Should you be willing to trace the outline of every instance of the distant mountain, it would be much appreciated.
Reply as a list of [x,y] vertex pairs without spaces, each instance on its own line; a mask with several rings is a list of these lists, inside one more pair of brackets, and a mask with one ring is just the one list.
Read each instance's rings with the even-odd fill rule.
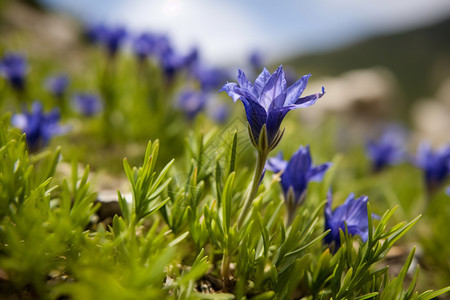
[[369,68],[375,66],[383,66],[389,69],[395,74],[408,102],[414,101],[421,97],[433,96],[436,90],[443,79],[450,76],[450,18],[430,26],[406,32],[376,37],[341,48],[332,51],[303,55],[289,60],[285,65],[290,65],[302,72],[306,70],[316,77],[322,75],[330,75],[334,76],[353,69]]

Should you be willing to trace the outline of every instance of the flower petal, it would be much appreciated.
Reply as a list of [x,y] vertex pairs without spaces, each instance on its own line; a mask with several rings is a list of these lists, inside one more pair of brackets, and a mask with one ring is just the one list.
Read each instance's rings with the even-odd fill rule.
[[255,83],[254,85],[258,92],[258,96],[260,95],[264,87],[269,79],[271,75],[269,71],[265,68],[264,68],[261,74],[256,78]]
[[242,92],[238,85],[239,84],[237,84],[233,82],[229,82],[231,83],[226,83],[219,91],[219,93],[223,91],[227,92],[227,93],[233,100],[235,102],[243,96]]
[[[287,85],[284,73],[281,65],[270,77],[266,83],[261,93],[259,100],[260,104],[269,112],[269,107],[277,108],[281,108],[283,106],[285,98],[279,96],[286,93],[286,87]],[[277,99],[276,104],[272,104],[276,98]]]
[[258,93],[257,91],[251,82],[248,81],[245,74],[242,70],[238,69],[238,78],[237,76],[238,82],[242,90],[246,90],[252,94],[256,98],[258,97]]
[[250,101],[242,97],[241,100],[244,105],[248,122],[249,122],[252,133],[255,141],[258,141],[261,130],[263,126],[266,122],[267,116],[265,109],[259,104],[255,101]]
[[325,94],[324,88],[322,86],[322,91],[323,92],[314,94],[304,97],[300,98],[294,103],[290,105],[296,105],[296,108],[305,107],[311,106],[312,105]]
[[293,104],[298,100],[305,89],[311,74],[310,74],[302,76],[298,81],[297,81],[287,89],[287,94],[286,98],[285,105],[288,105]]
[[310,170],[308,175],[309,179],[307,180],[312,181],[321,181],[323,178],[325,174],[325,173],[332,164],[330,163],[325,163],[318,166],[314,167]]
[[274,139],[279,129],[284,118],[289,111],[295,108],[296,107],[284,107],[282,108],[269,111],[269,113],[267,119],[267,127],[266,125],[269,144],[270,145]]
[[283,161],[283,156],[282,152],[278,152],[277,156],[270,158],[267,160],[265,168],[270,171],[277,173],[281,171],[284,171],[287,166],[288,162],[284,160]]

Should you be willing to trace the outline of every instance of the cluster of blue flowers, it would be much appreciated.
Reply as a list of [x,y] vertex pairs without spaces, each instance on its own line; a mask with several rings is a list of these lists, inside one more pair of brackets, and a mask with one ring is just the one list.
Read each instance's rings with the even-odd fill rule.
[[[12,116],[12,124],[16,127],[20,128],[26,134],[29,147],[31,151],[35,151],[48,144],[52,136],[62,134],[67,132],[67,127],[62,127],[59,125],[60,117],[60,113],[59,109],[54,109],[46,115],[43,111],[43,104],[36,99],[31,106],[31,110],[28,110],[26,102],[22,103],[23,111]],[[18,53],[6,53],[0,61],[0,75],[6,79],[10,84],[11,88],[22,93],[26,91],[26,78],[28,70],[28,65],[24,56]],[[73,105],[78,112],[85,116],[91,116],[100,112],[102,108],[102,104],[100,99],[96,94],[82,93],[77,93],[72,99]],[[58,74],[47,78],[44,84],[45,89],[57,100],[57,104],[62,108],[64,107],[64,98],[67,93],[70,82],[69,77],[64,74]]]
[[[218,92],[225,91],[236,103],[238,99],[243,103],[248,123],[250,140],[264,161],[258,178],[262,178],[266,169],[278,174],[288,212],[288,224],[294,219],[296,209],[305,202],[309,183],[321,181],[332,164],[328,162],[318,165],[313,165],[309,146],[300,146],[287,162],[281,153],[274,157],[268,158],[269,153],[275,149],[281,140],[284,132],[281,125],[288,112],[295,109],[311,106],[325,94],[324,87],[320,92],[303,96],[311,74],[305,75],[295,81],[280,67],[271,74],[265,67],[252,83],[243,71],[238,70],[237,82],[227,82]],[[184,111],[187,119],[192,120],[211,103],[211,93],[216,93],[220,86],[228,77],[227,71],[207,66],[201,62],[197,49],[192,49],[189,53],[182,55],[175,50],[167,36],[153,33],[143,33],[133,37],[122,27],[110,27],[101,24],[89,27],[87,33],[88,38],[94,43],[101,45],[112,59],[116,57],[123,43],[130,37],[132,38],[132,49],[140,65],[144,65],[148,60],[155,60],[165,75],[166,83],[170,84],[179,72],[185,71],[187,84],[178,96],[177,107]],[[325,238],[326,243],[340,247],[340,230],[345,230],[352,235],[359,235],[364,242],[368,234],[367,196],[357,198],[351,193],[344,204],[332,211],[332,197],[329,191],[325,212],[325,229],[331,231]],[[47,145],[52,136],[66,133],[66,128],[59,126],[60,115],[57,109],[45,114],[41,102],[34,102],[31,110],[12,116],[12,124],[22,130],[26,135],[29,148],[33,151]],[[442,186],[450,175],[450,145],[433,152],[429,145],[422,144],[413,163],[424,170],[424,177],[429,191],[433,191]],[[386,131],[379,140],[372,140],[367,143],[367,153],[373,164],[373,169],[376,173],[389,165],[396,164],[406,159],[403,139],[397,131]],[[21,91],[25,90],[26,75],[28,70],[26,60],[18,54],[7,53],[0,62],[0,75],[7,79],[14,90]],[[89,117],[100,113],[103,108],[102,100],[96,94],[79,92],[74,94],[72,101],[73,106],[78,113]],[[70,81],[66,75],[60,75],[49,77],[45,84],[46,89],[57,99],[62,100],[67,93]],[[262,66],[260,55],[256,53],[251,57],[251,63],[256,70]],[[226,109],[222,108],[212,113],[221,120],[226,118]],[[260,182],[255,182],[256,189]]]
[[185,54],[179,53],[172,44],[167,35],[149,32],[145,32],[135,35],[127,32],[123,27],[117,26],[108,26],[104,24],[95,24],[87,28],[87,36],[91,42],[99,45],[103,47],[111,57],[115,57],[119,49],[127,40],[130,41],[131,48],[140,65],[145,65],[146,61],[150,60],[157,63],[160,68],[163,72],[167,84],[171,84],[179,73],[184,72],[187,77],[187,83],[182,92],[178,93],[178,100],[176,101],[179,109],[185,112],[187,119],[191,119],[197,114],[208,109],[209,114],[220,122],[227,118],[228,112],[226,106],[215,103],[212,92],[217,90],[225,80],[229,78],[228,72],[222,69],[208,66],[201,62],[198,51],[196,48]]
[[378,140],[372,140],[368,142],[366,146],[367,154],[373,165],[373,170],[376,172],[380,171],[390,165],[394,165],[404,161],[408,161],[423,170],[425,184],[429,193],[432,194],[445,184],[446,180],[450,177],[450,144],[446,145],[435,151],[431,147],[427,142],[420,143],[416,156],[408,155],[405,149],[405,133],[397,127],[387,129]]
[[[249,126],[249,133],[253,144],[259,152],[269,152],[275,148],[280,141],[282,135],[280,128],[282,122],[287,113],[291,110],[312,105],[324,95],[324,91],[304,97],[301,96],[306,87],[310,75],[305,75],[288,88],[283,68],[281,66],[271,75],[265,68],[253,84],[249,83],[243,71],[239,70],[238,75],[238,83],[228,83],[220,90],[227,92],[234,102],[241,100],[244,106]],[[321,181],[331,165],[329,162],[313,167],[309,146],[301,147],[294,153],[289,161],[283,160],[282,154],[267,160],[265,168],[273,172],[280,174],[281,184],[287,208],[287,223],[291,223],[297,207],[305,201],[308,183],[312,181]],[[356,198],[351,194],[344,204],[332,211],[331,207],[332,201],[330,191],[325,212],[325,230],[330,229],[330,233],[325,237],[325,242],[339,249],[340,243],[339,230],[345,231],[346,225],[348,234],[361,236],[364,242],[367,238],[368,233],[367,196]],[[259,138],[267,138],[262,143]]]

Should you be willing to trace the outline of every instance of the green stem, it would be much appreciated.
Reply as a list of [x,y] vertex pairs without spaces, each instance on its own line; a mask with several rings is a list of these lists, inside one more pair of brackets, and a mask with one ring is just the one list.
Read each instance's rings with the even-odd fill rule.
[[224,292],[228,292],[230,287],[230,277],[229,279],[230,273],[230,256],[228,255],[228,251],[225,249],[223,256],[221,268],[221,270],[220,270],[223,282],[223,290]]
[[258,151],[257,160],[254,174],[251,185],[250,190],[246,195],[245,201],[238,220],[237,225],[239,229],[242,226],[245,219],[256,195],[259,185],[262,174],[264,170],[265,163],[269,152],[263,151]]

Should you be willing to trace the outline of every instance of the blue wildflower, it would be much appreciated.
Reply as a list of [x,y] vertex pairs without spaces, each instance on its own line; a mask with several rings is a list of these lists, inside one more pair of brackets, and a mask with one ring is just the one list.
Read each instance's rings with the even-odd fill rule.
[[295,207],[301,204],[305,199],[307,186],[310,181],[321,181],[325,173],[331,165],[331,163],[325,163],[317,166],[313,166],[309,148],[309,146],[304,147],[300,146],[298,150],[294,153],[289,161],[284,161],[281,152],[276,157],[268,159],[266,165],[266,169],[277,173],[282,172],[281,177],[281,183],[287,205],[288,205],[290,210],[295,210]]
[[119,49],[119,48],[126,37],[127,35],[126,30],[122,27],[118,26],[120,27],[114,27],[108,28],[108,29],[102,40],[103,45],[105,46],[110,56],[115,56],[115,55]]
[[389,165],[393,165],[399,163],[403,160],[405,155],[404,142],[404,138],[402,133],[398,129],[392,128],[383,133],[383,135],[377,141],[373,140],[369,141],[366,146],[367,155],[372,162],[373,166],[373,170],[376,172],[381,170],[385,167]]
[[[281,65],[276,71],[272,74],[264,68],[263,72],[259,75],[253,84],[248,81],[244,72],[238,70],[238,83],[228,83],[224,85],[220,91],[226,91],[235,103],[239,98],[244,105],[249,126],[250,137],[253,144],[258,150],[268,152],[275,148],[282,136],[280,130],[281,122],[289,111],[298,108],[313,105],[324,93],[324,89],[319,93],[300,98],[307,84],[310,74],[304,76],[288,88],[286,82],[285,75]],[[260,133],[265,126],[265,140],[260,141]]]
[[173,50],[171,47],[164,50],[160,55],[160,62],[165,75],[169,80],[173,79],[176,73],[181,70],[190,66],[195,63],[198,58],[198,53],[196,49],[194,49],[186,55],[181,55]]
[[85,116],[92,116],[99,113],[102,109],[102,104],[100,99],[97,95],[89,93],[77,93],[73,98],[73,104],[75,108],[75,110]]
[[204,110],[205,106],[207,102],[207,95],[203,92],[191,90],[190,89],[184,91],[179,95],[178,100],[178,105],[185,113],[188,119],[190,120],[194,119],[197,114]]
[[102,24],[95,24],[97,25],[90,26],[87,31],[87,35],[90,40],[94,43],[99,44],[105,47],[111,57],[114,57],[116,54],[127,35],[126,31],[123,27],[119,26],[115,27],[109,27]]
[[56,75],[58,76],[53,76],[48,78],[46,81],[45,86],[48,91],[57,98],[61,99],[66,91],[69,84],[69,78],[65,75]]
[[0,74],[10,82],[11,86],[15,89],[20,91],[24,90],[25,86],[25,76],[27,72],[27,64],[23,56],[15,53],[6,53],[0,62]]
[[96,44],[100,44],[104,37],[107,33],[107,27],[103,24],[91,24],[89,25],[88,25],[85,32],[87,38],[91,43]]
[[[347,225],[347,230],[350,235],[359,235],[364,243],[368,238],[368,229],[369,231],[367,206],[368,198],[366,195],[355,199],[355,195],[352,193],[348,196],[344,204],[338,207],[332,212],[332,195],[330,190],[327,195],[327,203],[325,209],[325,230],[331,229],[330,231],[324,239],[325,243],[330,245],[334,242],[336,251],[341,245],[339,230],[345,231]],[[373,215],[375,219],[379,216]]]
[[155,36],[149,33],[143,33],[133,40],[133,50],[136,56],[139,60],[143,60],[155,52],[156,44],[157,41]]
[[53,136],[62,134],[68,131],[64,128],[59,126],[60,114],[58,109],[54,109],[47,114],[43,113],[43,105],[39,102],[33,102],[31,111],[26,111],[21,114],[16,114],[12,116],[11,122],[13,126],[19,128],[26,134],[26,138],[30,151],[34,151],[48,144],[50,140]]
[[209,68],[204,66],[198,63],[192,67],[191,74],[200,84],[202,90],[210,90],[218,88],[226,79],[228,77],[226,72],[219,68]]
[[257,51],[253,51],[255,52],[252,52],[249,58],[250,65],[256,70],[260,71],[263,67],[263,59],[261,53]]
[[443,146],[443,147],[435,151],[433,151],[428,143],[422,143],[419,147],[416,160],[416,165],[421,168],[424,172],[425,181],[427,188],[429,192],[433,192],[442,185],[449,176],[450,168],[450,145]]

